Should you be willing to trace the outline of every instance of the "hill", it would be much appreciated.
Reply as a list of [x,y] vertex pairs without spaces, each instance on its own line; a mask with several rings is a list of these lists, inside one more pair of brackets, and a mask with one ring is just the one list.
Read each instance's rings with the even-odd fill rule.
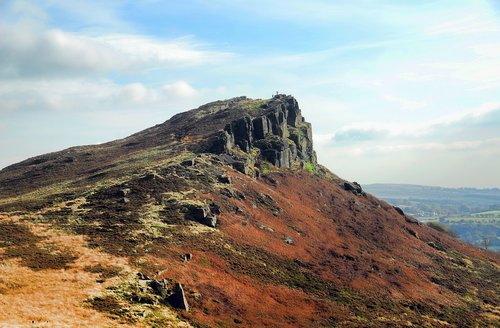
[[403,209],[408,213],[415,216],[422,222],[438,222],[450,228],[462,239],[479,247],[484,247],[496,251],[500,250],[500,193],[500,189],[496,188],[486,189],[464,188],[450,188],[394,184],[374,184],[362,186],[369,192]]
[[405,207],[410,214],[420,216],[443,215],[467,215],[480,212],[496,210],[500,210],[500,189],[496,188],[485,189],[467,188],[450,188],[401,184],[371,184],[362,186],[367,191],[379,197],[396,205]]
[[123,139],[99,145],[77,147],[32,158],[3,169],[0,174],[0,322],[5,325],[69,326],[254,327],[341,327],[420,326],[447,327],[494,326],[499,324],[499,257],[433,230],[388,204],[364,192],[358,184],[344,181],[317,163],[312,142],[312,127],[304,119],[296,100],[292,96],[278,95],[269,100],[254,100],[243,97],[214,102],[175,116],[166,122]]

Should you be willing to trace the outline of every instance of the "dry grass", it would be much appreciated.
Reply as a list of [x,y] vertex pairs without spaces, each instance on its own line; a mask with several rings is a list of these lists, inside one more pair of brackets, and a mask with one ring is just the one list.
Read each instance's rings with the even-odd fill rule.
[[[129,264],[129,259],[115,256],[102,252],[95,248],[89,248],[85,237],[81,235],[72,235],[57,229],[52,229],[51,224],[34,223],[20,217],[1,215],[0,222],[4,228],[19,233],[0,245],[0,326],[29,327],[148,327],[152,326],[171,327],[191,327],[178,318],[176,312],[166,307],[153,307],[140,304],[125,304],[125,310],[138,317],[128,323],[113,315],[105,306],[109,301],[94,307],[91,300],[109,300],[109,291],[135,277],[135,268]],[[71,250],[73,261],[63,268],[45,268],[34,270],[24,263],[26,255],[21,258],[5,256],[18,239],[24,236],[31,243],[41,244],[55,250]],[[115,308],[124,301],[117,300]]]
[[17,222],[11,218],[9,222],[14,222],[21,227],[28,227],[33,234],[42,239],[45,244],[50,245],[54,248],[69,249],[78,257],[67,269],[51,269],[34,271],[28,267],[22,265],[18,259],[4,259],[0,265],[0,289],[2,293],[0,300],[0,325],[48,327],[63,326],[95,327],[110,326],[117,326],[103,314],[86,306],[83,301],[89,297],[98,294],[108,285],[115,283],[112,279],[100,284],[96,282],[97,273],[86,272],[83,268],[88,266],[119,267],[126,272],[130,273],[131,269],[126,259],[111,256],[86,247],[86,243],[83,237],[64,234],[60,231],[51,230],[47,225],[33,225]]

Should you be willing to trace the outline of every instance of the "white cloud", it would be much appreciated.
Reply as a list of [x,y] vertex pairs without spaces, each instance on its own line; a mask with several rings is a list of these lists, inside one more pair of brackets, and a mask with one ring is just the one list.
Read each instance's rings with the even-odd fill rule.
[[488,102],[470,110],[459,112],[455,114],[440,118],[435,120],[428,125],[432,126],[449,125],[454,124],[472,122],[470,121],[479,119],[491,113],[496,112],[500,112],[500,102]]
[[439,135],[448,134],[457,135],[464,134],[474,127],[486,124],[500,127],[500,119],[494,115],[500,116],[500,103],[486,103],[476,108],[451,115],[442,117],[423,123],[409,123],[399,122],[395,123],[385,122],[360,122],[354,123],[341,127],[331,134],[325,134],[321,136],[321,142],[325,143],[328,135],[331,141],[330,145],[333,146],[337,143],[354,143],[379,141],[383,140],[387,141],[396,140],[413,140],[414,143],[425,138],[433,138]]
[[485,147],[495,149],[500,153],[500,138],[492,138],[490,139],[469,141],[465,140],[446,143],[437,143],[435,142],[410,144],[388,145],[381,145],[370,147],[368,147],[363,151],[368,152],[372,151],[386,153],[394,152],[411,151],[423,150],[426,151],[461,151],[476,150]]
[[499,32],[500,28],[497,21],[492,18],[486,18],[482,16],[478,15],[468,15],[468,16],[458,19],[448,21],[432,26],[427,29],[426,33],[431,36],[456,35],[477,34],[482,33],[486,33]]
[[191,65],[195,65],[213,62],[230,57],[230,53],[205,50],[203,45],[195,43],[191,38],[183,38],[170,41],[160,41],[149,37],[138,35],[110,35],[102,37],[95,38],[109,46],[134,63],[148,66],[151,65],[167,65],[172,64]]
[[204,45],[199,44],[189,38],[185,38],[166,41],[134,34],[109,35],[96,37],[87,35],[67,32],[57,29],[45,30],[39,26],[23,22],[9,25],[0,23],[0,77],[29,77],[33,76],[44,77],[74,75],[78,76],[113,71],[125,71],[171,67],[182,65],[199,65],[207,63],[213,63],[231,57],[229,53],[206,50]]
[[109,80],[69,79],[52,79],[50,80],[43,80],[25,81],[21,80],[5,81],[0,81],[0,98],[2,102],[0,109],[0,114],[16,111],[25,110],[39,111],[47,110],[82,111],[118,110],[129,108],[139,108],[143,110],[160,107],[187,99],[189,104],[196,105],[198,101],[202,101],[204,94],[209,94],[218,90],[207,89],[203,92],[197,90],[184,81],[177,81],[159,88],[147,86],[139,82],[121,85]]
[[137,102],[144,100],[148,95],[149,92],[143,84],[139,83],[131,83],[133,84],[124,85],[120,91],[121,96],[126,100]]
[[171,84],[167,84],[163,86],[163,89],[168,98],[179,98],[192,97],[197,95],[198,91],[194,89],[191,85],[184,81],[178,81],[176,82]]

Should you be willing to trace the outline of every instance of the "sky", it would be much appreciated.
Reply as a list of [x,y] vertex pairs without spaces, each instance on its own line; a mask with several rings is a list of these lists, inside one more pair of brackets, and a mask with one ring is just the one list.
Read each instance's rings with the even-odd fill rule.
[[253,98],[268,98],[277,91],[292,95],[298,100],[304,116],[313,126],[313,136],[319,162],[343,178],[362,183],[405,183],[453,187],[500,187],[500,20],[500,1],[486,0],[286,0],[209,0],[144,0],[140,1],[90,0],[0,0],[0,168],[33,156],[77,145],[100,143],[124,137],[166,120],[176,113],[198,107],[207,102],[244,95]]

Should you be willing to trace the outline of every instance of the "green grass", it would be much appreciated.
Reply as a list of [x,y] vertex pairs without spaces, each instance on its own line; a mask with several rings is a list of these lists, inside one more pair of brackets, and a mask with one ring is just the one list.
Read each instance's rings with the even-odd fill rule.
[[267,174],[271,173],[271,165],[273,165],[267,162],[263,161],[261,164],[260,169],[262,174]]
[[260,109],[263,104],[269,101],[269,99],[254,99],[256,100],[248,99],[250,100],[245,100],[240,102],[240,104],[244,109],[252,111],[252,110],[256,110]]
[[316,170],[315,166],[310,162],[306,162],[304,167],[309,173],[314,174],[315,174]]

